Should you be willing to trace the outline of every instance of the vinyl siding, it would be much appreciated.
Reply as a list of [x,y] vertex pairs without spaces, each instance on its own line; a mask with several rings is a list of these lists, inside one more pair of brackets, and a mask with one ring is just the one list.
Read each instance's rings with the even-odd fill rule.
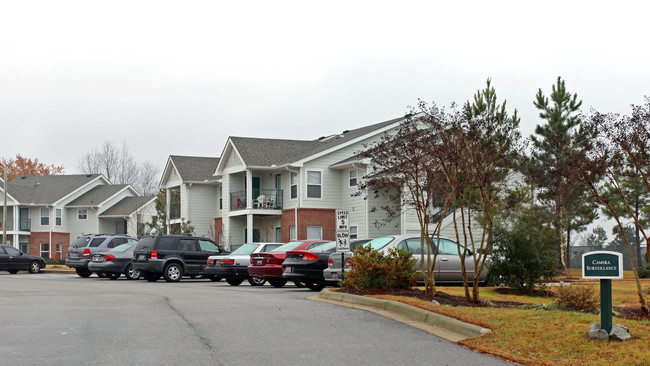
[[191,220],[191,225],[195,226],[195,235],[214,238],[214,219],[217,214],[218,205],[217,186],[209,185],[202,185],[194,184],[187,189],[190,214],[185,218]]

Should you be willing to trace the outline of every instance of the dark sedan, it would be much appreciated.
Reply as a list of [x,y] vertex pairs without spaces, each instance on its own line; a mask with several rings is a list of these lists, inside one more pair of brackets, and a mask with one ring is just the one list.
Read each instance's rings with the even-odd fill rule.
[[322,271],[327,268],[330,254],[334,252],[336,248],[336,242],[329,242],[308,250],[294,250],[286,252],[286,258],[282,265],[283,278],[287,280],[303,282],[308,288],[314,291],[319,291],[326,286],[326,282]]
[[111,250],[94,254],[88,265],[89,270],[98,274],[105,274],[109,279],[114,280],[124,274],[127,279],[132,280],[139,279],[141,275],[140,271],[134,269],[131,263],[131,259],[133,258],[133,252],[136,245],[135,243],[127,243],[125,244],[121,244]]
[[25,254],[10,245],[0,245],[0,270],[7,271],[12,274],[16,273],[20,270],[27,270],[31,273],[38,273],[41,269],[46,267],[44,259],[40,257]]

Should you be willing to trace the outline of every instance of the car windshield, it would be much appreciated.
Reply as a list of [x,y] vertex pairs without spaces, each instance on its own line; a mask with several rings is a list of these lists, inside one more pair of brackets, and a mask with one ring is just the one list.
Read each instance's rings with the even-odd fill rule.
[[279,247],[273,250],[272,252],[286,252],[290,250],[292,250],[304,243],[302,242],[298,241],[300,242],[290,242]]
[[82,236],[75,239],[75,241],[70,245],[73,247],[77,248],[81,247],[85,247],[90,239],[90,237],[86,236]]
[[336,242],[332,241],[333,242],[325,242],[318,245],[309,249],[309,251],[316,252],[325,252],[334,249],[336,245]]
[[382,248],[391,242],[396,239],[393,237],[380,237],[382,238],[377,238],[372,240],[365,244],[365,246],[370,246],[372,250],[378,250]]
[[232,252],[231,255],[248,255],[252,254],[254,250],[258,247],[259,247],[259,244],[248,243],[241,246]]
[[129,244],[125,243],[125,244],[118,245],[118,246],[111,249],[110,252],[118,252],[123,253],[125,252],[134,246],[134,244],[133,243]]

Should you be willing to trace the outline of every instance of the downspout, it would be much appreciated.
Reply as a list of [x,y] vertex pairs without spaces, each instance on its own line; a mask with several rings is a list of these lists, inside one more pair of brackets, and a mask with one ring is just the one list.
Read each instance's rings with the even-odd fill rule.
[[55,211],[54,206],[47,206],[53,209],[49,211],[49,246],[50,244],[49,253],[51,259],[52,257],[52,234],[53,226],[52,228],[53,222],[53,220],[51,220],[52,216],[52,211]]
[[189,221],[190,220],[189,216],[190,218],[190,192],[189,190],[192,185],[191,181],[190,183],[186,183],[186,213],[185,211],[186,220]]
[[[296,232],[296,240],[298,240],[298,208],[300,207],[301,203],[301,189],[300,191],[301,184],[301,180],[300,169],[296,170],[292,170],[288,167],[285,168],[290,172],[296,173],[298,177],[297,192],[297,196],[298,202],[295,208],[294,209],[294,224]],[[291,178],[290,176],[289,182],[291,188]]]

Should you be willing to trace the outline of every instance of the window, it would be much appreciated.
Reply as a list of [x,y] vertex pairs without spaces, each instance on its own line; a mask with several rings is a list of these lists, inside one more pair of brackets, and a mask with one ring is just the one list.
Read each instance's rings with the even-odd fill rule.
[[350,239],[354,239],[358,238],[358,227],[356,226],[350,226],[349,231],[349,237]]
[[43,258],[50,258],[50,247],[49,243],[41,243],[40,246],[40,256]]
[[6,254],[10,255],[11,256],[16,256],[20,255],[20,251],[18,249],[8,246],[6,247],[5,248]]
[[78,220],[87,220],[87,209],[79,209],[78,212]]
[[281,231],[281,227],[276,227],[275,230],[275,240],[277,243],[281,243],[282,242]]
[[350,187],[357,186],[358,182],[358,178],[357,180],[358,175],[358,171],[356,170],[350,170],[349,173],[349,185]]
[[222,210],[223,208],[223,204],[222,191],[222,187],[219,187],[218,191],[219,199],[219,210]]
[[62,248],[63,248],[63,244],[62,243],[59,243],[55,244],[57,258],[59,258],[59,260],[63,259]]
[[307,240],[318,240],[322,239],[322,227],[320,226],[308,226],[307,229]]
[[294,172],[291,172],[291,178],[290,180],[291,184],[290,188],[291,194],[291,199],[296,199],[297,197],[297,188],[298,174]]
[[321,172],[317,171],[307,171],[307,198],[321,198]]
[[62,224],[62,210],[60,209],[56,209],[55,212],[55,225],[57,226],[61,226]]
[[218,245],[211,241],[203,239],[199,239],[198,241],[201,249],[201,251],[214,252],[221,252],[221,251]]
[[25,254],[29,254],[29,244],[27,243],[20,243],[20,250]]
[[41,226],[49,226],[49,209],[47,208],[43,208],[40,210],[41,218],[40,220]]
[[180,239],[178,245],[177,250],[180,251],[186,251],[184,252],[191,251],[197,251],[196,245],[194,239]]
[[290,241],[294,241],[297,240],[296,229],[296,227],[294,226],[290,226]]

